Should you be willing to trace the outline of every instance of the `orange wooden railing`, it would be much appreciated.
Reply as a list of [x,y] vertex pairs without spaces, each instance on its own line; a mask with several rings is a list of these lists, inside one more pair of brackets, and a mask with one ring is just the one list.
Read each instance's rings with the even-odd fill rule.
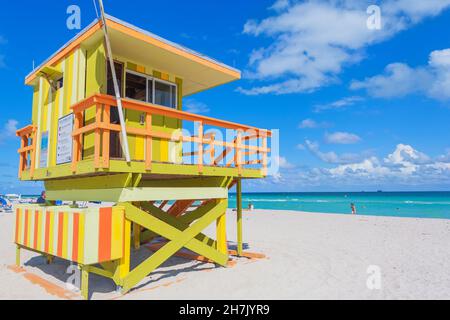
[[[202,173],[204,165],[216,166],[234,152],[234,157],[224,166],[237,168],[240,174],[245,167],[259,165],[265,175],[267,174],[268,155],[271,151],[268,147],[268,140],[271,136],[271,131],[212,118],[165,107],[128,99],[122,99],[123,109],[134,110],[145,113],[145,128],[126,127],[127,134],[144,137],[146,141],[145,158],[145,168],[150,171],[152,167],[152,143],[154,138],[173,142],[192,143],[197,145],[197,152],[183,153],[183,156],[197,156],[198,171]],[[72,170],[76,173],[78,161],[82,161],[83,135],[94,132],[94,163],[96,168],[109,168],[110,159],[109,154],[110,132],[121,132],[121,126],[117,124],[110,124],[110,109],[117,106],[115,98],[107,95],[96,94],[71,107],[74,113],[73,147]],[[159,131],[152,127],[152,118],[156,115],[176,119],[183,121],[197,122],[198,132],[197,136],[185,136],[180,133],[175,135]],[[232,142],[216,140],[216,134],[204,133],[205,125],[221,129],[231,129],[237,132],[236,136]],[[95,121],[87,125],[83,125],[84,112],[91,107],[95,107]],[[211,159],[210,163],[204,163],[204,154],[209,154]],[[245,157],[256,154],[257,159],[246,161]],[[217,148],[224,148],[219,156],[215,158]],[[258,145],[251,145],[246,143],[255,139]]]
[[33,177],[35,165],[36,136],[36,127],[32,125],[28,126],[18,130],[16,134],[21,140],[21,145],[18,151],[20,157],[19,164],[19,170],[18,175],[20,179],[25,170],[30,170],[30,176]]

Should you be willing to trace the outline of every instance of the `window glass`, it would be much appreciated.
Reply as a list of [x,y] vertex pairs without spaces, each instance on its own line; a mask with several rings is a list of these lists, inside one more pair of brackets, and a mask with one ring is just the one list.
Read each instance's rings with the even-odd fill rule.
[[173,93],[176,89],[171,85],[157,81],[155,81],[155,99],[154,103],[163,106],[175,108],[175,100],[173,97]]
[[126,80],[126,97],[129,98],[137,100],[144,101],[145,102],[147,98],[147,81],[145,77],[144,77],[129,73],[127,73]]
[[178,88],[175,86],[171,86],[171,105],[172,103],[171,107],[173,108],[176,108],[177,94],[176,89]]
[[58,90],[62,88],[63,88],[64,82],[63,77],[62,77],[57,80],[56,81],[56,90]]
[[[109,61],[107,61],[107,94],[113,96],[115,96],[114,86],[112,78],[111,70]],[[116,74],[118,82],[120,93],[122,96],[122,87],[123,71],[123,67],[122,63],[114,62]]]

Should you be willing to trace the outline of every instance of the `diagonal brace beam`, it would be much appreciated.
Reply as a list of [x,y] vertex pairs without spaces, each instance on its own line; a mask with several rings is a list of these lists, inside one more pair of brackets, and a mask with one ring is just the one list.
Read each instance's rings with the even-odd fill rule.
[[219,252],[194,238],[198,234],[218,218],[226,213],[227,199],[223,200],[217,200],[207,205],[210,209],[203,217],[199,219],[191,226],[182,232],[166,223],[150,215],[129,203],[119,204],[125,207],[127,219],[128,219],[150,230],[158,233],[171,241],[130,272],[123,280],[123,290],[126,292],[136,285],[145,277],[157,268],[177,252],[184,247],[208,258],[225,267],[228,260],[228,255]]

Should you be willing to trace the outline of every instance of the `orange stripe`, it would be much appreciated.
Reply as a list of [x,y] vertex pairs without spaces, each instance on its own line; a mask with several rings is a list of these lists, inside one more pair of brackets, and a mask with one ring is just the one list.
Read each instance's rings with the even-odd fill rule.
[[72,250],[72,261],[77,262],[78,260],[78,242],[79,222],[79,213],[74,213],[73,218],[73,231]]
[[45,235],[45,252],[48,253],[49,251],[49,234],[51,231],[49,230],[50,226],[50,212],[47,211],[46,214],[46,218]]
[[39,222],[39,211],[36,210],[35,212],[34,225],[34,244],[33,248],[35,249],[39,249],[37,247],[38,234]]
[[24,233],[24,245],[27,246],[28,238],[28,217],[29,213],[27,208],[25,211],[25,216]]
[[20,210],[18,209],[16,209],[16,221],[15,238],[15,243],[19,244],[19,228]]
[[59,211],[58,228],[58,237],[57,241],[58,241],[57,251],[57,255],[60,257],[62,257],[62,251],[63,233],[64,213],[60,212]]
[[108,208],[101,208],[99,214],[99,244],[98,257],[100,262],[107,261],[111,260],[111,238],[112,230],[111,232],[112,214],[112,207]]

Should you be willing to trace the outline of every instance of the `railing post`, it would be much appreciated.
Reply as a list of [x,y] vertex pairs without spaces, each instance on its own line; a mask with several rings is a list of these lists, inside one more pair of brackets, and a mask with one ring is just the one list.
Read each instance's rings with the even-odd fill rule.
[[242,175],[242,156],[241,152],[242,142],[242,131],[239,129],[237,132],[236,146],[235,149],[235,165],[238,169],[238,174],[241,175]]
[[102,149],[103,167],[105,168],[109,168],[110,162],[110,132],[109,128],[110,124],[110,105],[104,105],[103,122],[103,139],[102,143],[103,143]]
[[243,248],[242,227],[242,182],[241,178],[238,178],[237,181],[236,191],[237,211],[237,250],[238,256],[241,256],[243,252]]
[[146,144],[145,163],[145,167],[148,172],[152,169],[152,149],[153,140],[152,133],[152,116],[150,113],[146,113],[146,134],[147,132],[146,140]]
[[215,145],[215,135],[213,132],[210,137],[210,151],[211,165],[214,165],[215,157],[215,150],[216,152]]
[[198,134],[199,143],[198,144],[198,169],[201,174],[203,171],[203,160],[204,150],[203,146],[204,140],[203,142],[204,134],[204,129],[203,122],[201,121],[199,121]]
[[36,144],[37,136],[37,132],[36,128],[33,128],[31,135],[30,133],[30,138],[32,135],[32,149],[30,155],[30,177],[33,178],[34,174],[35,166]]
[[100,158],[101,138],[101,130],[100,132],[101,123],[102,105],[98,103],[96,105],[96,114],[95,118],[96,126],[94,133],[94,165],[96,169],[100,168]]
[[[19,170],[18,174],[19,180],[21,177],[25,166],[26,168],[26,158],[27,152],[20,152],[19,165]],[[27,136],[21,136],[21,140],[20,149],[23,149],[26,145],[25,141],[26,137]]]
[[267,152],[268,146],[268,140],[267,142],[268,134],[265,130],[262,136],[262,140],[263,156],[262,165],[263,163],[263,173],[262,171],[263,176],[267,176],[268,156],[268,150]]
[[[73,136],[73,141],[72,170],[75,173],[77,170],[77,163],[79,159],[80,147],[81,149],[80,142],[80,134],[75,135],[77,136]],[[80,115],[81,113],[76,110],[74,110],[74,131],[76,131],[80,129],[81,123],[81,119]]]

